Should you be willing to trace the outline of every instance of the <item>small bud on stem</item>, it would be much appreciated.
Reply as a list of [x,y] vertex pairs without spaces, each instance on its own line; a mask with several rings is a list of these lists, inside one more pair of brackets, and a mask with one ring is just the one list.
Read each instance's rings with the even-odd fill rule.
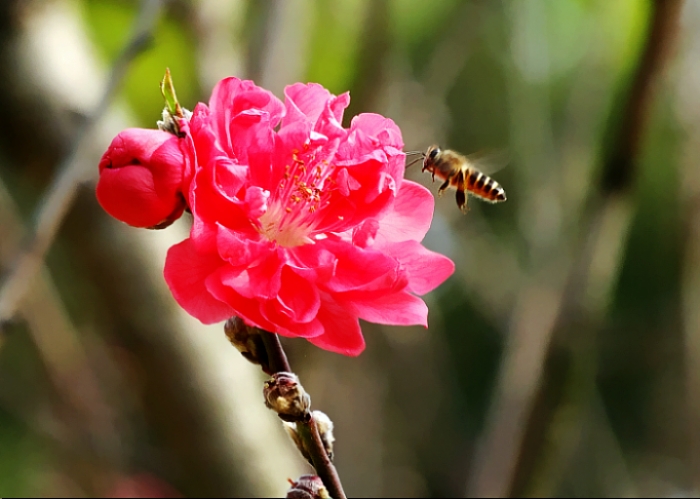
[[296,481],[289,479],[289,481],[292,486],[287,493],[286,498],[289,499],[329,499],[330,496],[320,477],[313,475],[303,475]]
[[[313,410],[311,416],[315,419],[320,437],[329,460],[333,461],[333,444],[335,440],[333,433],[333,423],[326,414],[318,410]],[[301,438],[298,430],[297,423],[285,422],[284,424],[285,428],[302,455],[306,458],[309,463],[313,465],[311,454],[306,441]]]
[[310,407],[310,397],[304,390],[297,377],[294,373],[286,372],[279,372],[272,375],[271,379],[265,382],[264,391],[265,402],[267,407],[275,411],[282,420],[290,422],[302,422],[307,421],[311,418]]
[[269,375],[273,374],[269,367],[269,361],[267,353],[260,330],[257,328],[246,325],[243,320],[237,317],[228,319],[224,326],[225,333],[229,340],[240,352],[244,358],[253,363],[261,366],[262,370]]

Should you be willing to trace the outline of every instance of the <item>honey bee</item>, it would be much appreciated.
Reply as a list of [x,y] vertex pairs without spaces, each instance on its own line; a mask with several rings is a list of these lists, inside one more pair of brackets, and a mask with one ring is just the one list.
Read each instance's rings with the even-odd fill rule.
[[423,154],[423,171],[430,172],[434,183],[436,177],[443,181],[438,190],[439,197],[450,187],[455,188],[457,205],[464,214],[468,211],[467,204],[468,193],[490,203],[497,203],[506,201],[505,191],[500,184],[485,174],[477,168],[473,159],[451,150],[443,150],[434,144]]

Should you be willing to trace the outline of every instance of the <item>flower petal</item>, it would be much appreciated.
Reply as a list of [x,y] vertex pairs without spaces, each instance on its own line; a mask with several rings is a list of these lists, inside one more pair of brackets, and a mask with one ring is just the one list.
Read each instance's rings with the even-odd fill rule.
[[236,315],[236,311],[228,304],[215,298],[208,290],[205,284],[206,279],[220,267],[223,263],[216,254],[202,254],[197,252],[194,245],[189,238],[170,248],[167,253],[164,272],[165,279],[176,301],[190,314],[206,324],[213,324],[227,319]]
[[423,300],[408,292],[404,291],[390,294],[352,292],[337,298],[340,303],[346,306],[364,320],[375,323],[393,325],[422,325],[427,328],[428,307]]
[[377,244],[410,240],[421,241],[430,228],[434,212],[434,198],[428,189],[412,181],[404,180],[392,207],[379,221],[379,229],[376,235]]
[[306,323],[315,318],[320,306],[320,300],[318,291],[314,283],[309,281],[292,270],[291,267],[285,266],[282,271],[281,285],[277,299],[279,303],[285,307],[288,311],[288,315],[294,320],[300,323]]
[[[231,124],[234,119],[242,115],[239,119],[245,121],[244,116],[250,117],[249,125],[260,121],[263,114],[268,117],[264,119],[273,127],[278,123],[284,111],[283,105],[272,93],[257,86],[251,81],[230,77],[222,80],[215,86],[210,101],[211,112],[214,119],[215,132],[222,146],[226,152],[233,154],[236,135],[232,135]],[[240,120],[238,125],[243,125]]]
[[316,83],[302,84],[304,83],[295,83],[284,88],[286,113],[282,120],[282,129],[290,124],[300,120],[307,121],[314,124],[325,108],[327,101],[333,97],[331,93],[321,85]]
[[230,286],[223,283],[224,273],[225,267],[207,277],[206,288],[216,298],[230,305],[235,311],[234,315],[240,317],[249,325],[260,328],[267,331],[274,331],[275,326],[265,319],[261,312],[261,301],[256,298],[251,298],[245,297],[237,292]]
[[390,119],[375,113],[362,113],[353,118],[351,125],[351,131],[362,130],[367,136],[372,137],[383,146],[390,146],[400,150],[404,147],[401,131],[394,121]]
[[262,300],[275,299],[280,291],[282,269],[285,261],[282,251],[272,250],[265,257],[258,260],[237,262],[236,266],[231,265],[221,270],[220,278],[223,284],[230,287],[242,296],[248,298],[256,298]]
[[409,282],[408,286],[409,290],[419,295],[430,292],[452,275],[455,269],[454,263],[447,257],[429,250],[416,241],[404,241],[406,242],[392,244],[382,247],[385,253],[397,259],[401,264],[402,269],[406,272]]
[[287,337],[310,338],[317,337],[325,333],[323,326],[319,320],[315,318],[315,319],[307,323],[297,323],[289,322],[283,325],[278,324],[276,331],[279,335]]
[[324,334],[307,340],[320,348],[348,356],[357,356],[365,349],[365,343],[357,317],[348,312],[346,308],[326,299],[319,311],[318,318],[324,329]]
[[363,289],[376,289],[377,284],[386,282],[384,286],[391,286],[396,279],[399,266],[397,260],[377,251],[357,247],[345,241],[329,239],[318,242],[319,249],[325,249],[334,255],[337,261],[332,278],[323,284],[324,289],[335,293]]

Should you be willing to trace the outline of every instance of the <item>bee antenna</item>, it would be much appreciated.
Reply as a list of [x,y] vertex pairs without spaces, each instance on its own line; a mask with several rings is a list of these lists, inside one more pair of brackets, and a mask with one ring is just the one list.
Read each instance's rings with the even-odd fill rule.
[[422,151],[409,151],[407,152],[404,153],[408,156],[417,155],[424,155],[424,152]]

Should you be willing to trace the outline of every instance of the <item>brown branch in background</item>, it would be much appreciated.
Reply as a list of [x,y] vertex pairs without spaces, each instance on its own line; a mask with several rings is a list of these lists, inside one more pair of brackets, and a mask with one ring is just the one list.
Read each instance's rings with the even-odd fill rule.
[[[8,407],[22,414],[37,433],[56,449],[72,448],[67,454],[76,451],[76,447],[83,454],[91,457],[95,465],[89,472],[86,468],[73,474],[76,483],[88,494],[99,494],[94,481],[88,476],[90,472],[99,473],[104,462],[121,463],[124,457],[116,430],[115,421],[99,379],[90,362],[89,355],[60,299],[55,284],[42,264],[38,270],[36,281],[18,309],[18,315],[26,323],[29,336],[34,344],[40,361],[47,376],[51,416],[46,422],[36,416],[37,407],[27,410],[26,404],[7,394],[7,383],[0,383],[0,400],[5,411]],[[19,248],[24,229],[19,211],[0,178],[0,226],[3,232],[0,242],[0,268],[5,268]],[[79,469],[74,460],[69,458],[61,462],[64,469]]]
[[678,114],[688,131],[681,162],[681,196],[683,209],[682,232],[684,236],[683,245],[683,260],[681,278],[681,318],[683,335],[686,405],[687,442],[691,485],[694,493],[700,491],[700,308],[700,173],[697,163],[700,140],[700,109],[695,105],[689,105],[686,89],[691,87],[694,96],[696,89],[696,69],[700,49],[697,42],[698,19],[686,31],[696,43],[685,43],[681,61],[678,90],[675,94],[678,108],[684,110]]
[[357,58],[357,66],[354,81],[351,86],[352,90],[352,97],[345,116],[354,116],[362,112],[377,108],[378,94],[377,89],[384,87],[387,76],[387,58],[390,47],[390,33],[387,27],[390,17],[390,2],[367,2],[365,16],[365,28]]
[[[653,95],[653,87],[658,80],[675,34],[682,0],[659,0],[653,1],[647,38],[622,111],[622,118],[610,132],[610,147],[604,159],[599,189],[590,196],[588,215],[583,218],[583,229],[577,253],[571,260],[565,283],[550,283],[550,290],[542,290],[544,302],[532,304],[529,298],[540,287],[537,282],[546,279],[548,272],[535,272],[529,285],[523,287],[510,330],[510,341],[505,353],[489,426],[485,432],[469,486],[469,495],[484,497],[504,497],[523,494],[546,438],[546,432],[557,406],[563,380],[555,372],[565,372],[574,359],[567,342],[584,340],[589,348],[595,344],[594,333],[599,327],[619,272],[621,259],[632,214],[629,195],[634,185],[638,156]],[[552,314],[550,319],[526,313],[527,302]],[[574,324],[586,325],[575,330],[585,332],[586,337],[567,334]],[[594,375],[587,382],[594,383]]]
[[648,117],[653,95],[653,88],[657,81],[669,52],[672,47],[677,32],[678,22],[683,0],[652,0],[651,24],[646,41],[638,66],[634,75],[626,102],[611,151],[604,164],[600,188],[603,193],[627,190],[633,185],[636,163]]
[[83,181],[89,168],[96,167],[84,158],[86,149],[89,145],[93,130],[108,108],[116,93],[134,58],[146,48],[151,40],[164,0],[143,0],[139,8],[132,35],[114,64],[99,102],[93,111],[87,118],[79,131],[69,154],[59,165],[57,174],[35,211],[35,227],[33,233],[16,259],[0,288],[0,322],[10,319],[17,311],[18,305],[36,276],[57,233],[76,196],[78,188]]
[[[690,200],[689,212],[685,223],[686,231],[685,252],[682,279],[682,293],[681,298],[685,353],[685,362],[688,421],[688,436],[690,467],[692,471],[692,484],[695,491],[700,490],[700,429],[698,422],[700,418],[700,242],[700,184],[693,186],[695,191]],[[692,164],[691,168],[697,168],[697,164]]]
[[[589,212],[580,243],[576,246],[580,251],[574,258],[563,293],[562,305],[552,329],[553,340],[547,346],[546,365],[551,367],[555,358],[563,359],[566,369],[573,363],[575,355],[584,355],[595,349],[596,333],[600,328],[621,268],[623,250],[633,213],[630,195],[634,187],[639,164],[638,159],[656,87],[675,40],[683,0],[653,0],[647,35],[617,127],[608,132],[612,140],[603,161],[598,192],[593,192],[590,197]],[[509,481],[509,495],[521,494],[527,486],[529,474],[524,471],[535,463],[546,437],[538,421],[550,421],[555,407],[533,406],[528,419],[523,441],[532,442],[532,446],[521,446],[518,458],[518,468]],[[539,401],[551,400],[550,390],[558,391],[561,378],[546,368],[536,396]],[[591,373],[588,383],[595,384],[595,373]],[[572,351],[572,342],[578,345],[578,353]],[[581,352],[581,341],[587,348]],[[598,387],[592,386],[593,394]]]

